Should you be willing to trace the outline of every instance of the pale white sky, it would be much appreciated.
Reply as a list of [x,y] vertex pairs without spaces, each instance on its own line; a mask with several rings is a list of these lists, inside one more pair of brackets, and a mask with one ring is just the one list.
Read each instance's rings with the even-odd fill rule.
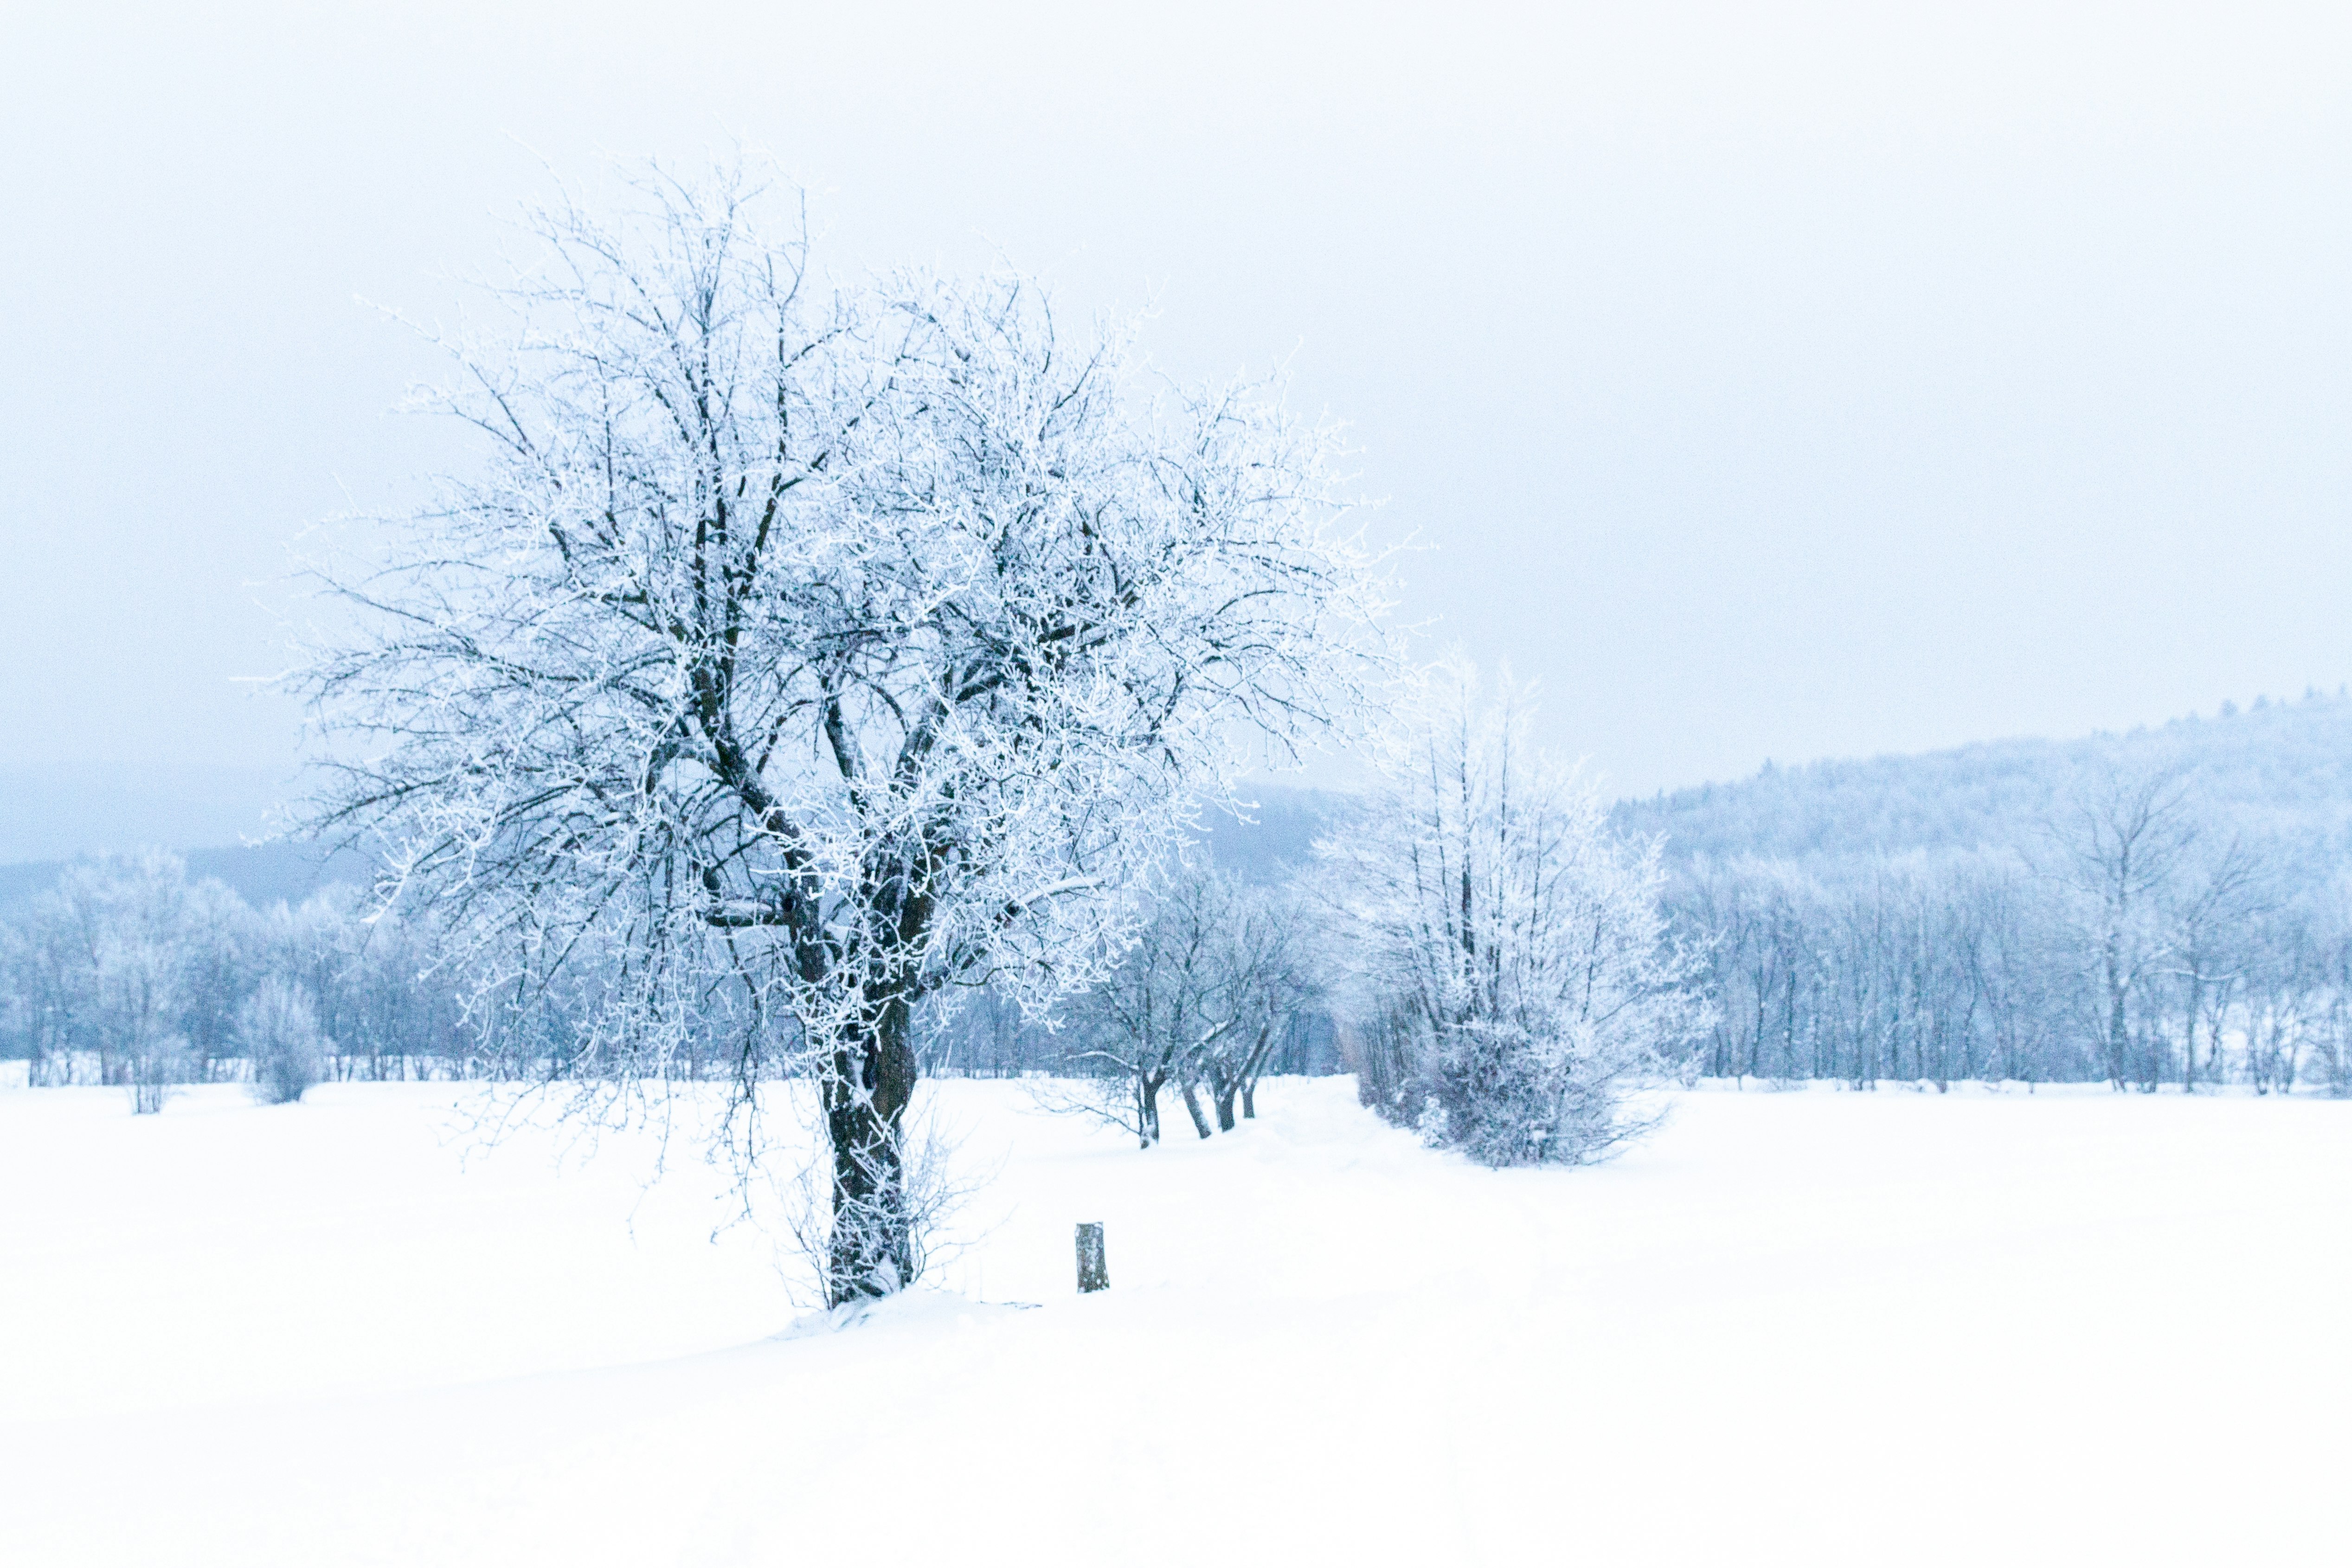
[[1544,683],[1549,734],[1633,792],[1744,773],[1761,763],[2113,727],[2351,679],[2352,26],[2331,6],[2114,5],[1176,7],[498,4],[349,6],[0,6],[0,769],[64,762],[277,765],[292,754],[291,714],[231,684],[277,664],[266,586],[308,520],[385,501],[451,451],[444,436],[384,412],[426,362],[358,296],[432,316],[508,243],[499,222],[558,170],[593,174],[600,152],[689,157],[731,136],[771,149],[811,186],[834,267],[1006,256],[1049,277],[1074,310],[1158,300],[1154,350],[1189,374],[1288,357],[1300,398],[1353,420],[1382,526],[1433,545],[1407,564],[1407,614]]

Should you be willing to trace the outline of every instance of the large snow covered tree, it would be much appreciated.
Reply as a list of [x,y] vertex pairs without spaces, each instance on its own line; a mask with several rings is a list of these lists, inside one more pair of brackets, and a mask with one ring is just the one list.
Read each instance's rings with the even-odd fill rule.
[[1015,276],[822,286],[797,226],[739,172],[685,181],[652,171],[608,218],[564,203],[538,217],[544,254],[499,300],[513,312],[510,331],[450,343],[459,380],[426,401],[478,431],[485,460],[395,531],[379,564],[336,579],[362,627],[309,666],[308,686],[341,769],[320,826],[373,837],[402,894],[429,896],[516,1016],[538,995],[562,995],[565,1042],[547,1066],[603,1093],[659,1084],[681,1053],[725,1049],[739,1088],[730,1140],[757,1160],[761,1079],[791,1073],[815,1080],[833,1162],[826,1291],[836,1301],[890,1292],[913,1274],[899,1131],[918,1077],[910,1011],[940,988],[982,981],[1035,1005],[1096,979],[1118,954],[1134,903],[1121,894],[1180,837],[1191,811],[1227,792],[1248,746],[1288,745],[1353,705],[1359,676],[1380,658],[1381,578],[1343,520],[1331,427],[1289,416],[1262,383],[1191,392],[1147,375],[1123,332],[1069,342],[1038,289]]
[[1580,1163],[1600,1158],[1643,1125],[1623,1109],[1626,1089],[1672,1065],[1709,1023],[1689,959],[1670,941],[1660,910],[1661,874],[1654,847],[1621,842],[1611,831],[1597,790],[1572,767],[1532,744],[1527,697],[1506,678],[1488,690],[1465,658],[1444,660],[1400,708],[1375,750],[1378,784],[1361,815],[1318,847],[1336,873],[1345,933],[1352,939],[1358,1024],[1402,1061],[1382,1111],[1486,1163]]

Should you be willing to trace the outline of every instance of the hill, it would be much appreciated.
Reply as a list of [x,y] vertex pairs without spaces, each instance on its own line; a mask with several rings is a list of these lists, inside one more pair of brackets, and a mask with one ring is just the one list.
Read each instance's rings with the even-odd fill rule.
[[[1217,863],[1252,881],[1278,881],[1311,859],[1311,843],[1348,799],[1327,792],[1267,785],[1247,792],[1255,803],[1245,821],[1217,812],[1203,814],[1201,837]],[[294,841],[258,845],[187,848],[183,852],[190,879],[215,879],[226,884],[257,910],[281,900],[296,904],[320,888],[335,883],[365,884],[370,873],[365,858],[349,849],[323,854],[318,846]],[[69,858],[46,858],[0,865],[0,911],[53,887]],[[134,840],[106,847],[129,848]]]
[[271,831],[273,808],[299,791],[291,768],[192,764],[163,768],[126,764],[79,763],[0,768],[0,863],[51,861],[156,846],[181,851],[259,839]]
[[[215,879],[226,884],[255,910],[265,910],[279,900],[297,905],[315,891],[332,883],[365,884],[370,872],[363,858],[351,851],[323,852],[314,844],[282,842],[255,846],[234,846],[188,850],[184,857],[191,881]],[[32,898],[54,885],[70,861],[59,859],[0,865],[0,912]]]
[[2258,700],[2252,708],[2147,728],[2066,741],[2015,740],[1983,742],[1921,755],[1823,761],[1796,767],[1768,766],[1748,779],[1620,802],[1614,819],[1627,832],[1664,836],[1667,856],[1676,862],[1749,857],[1802,862],[1849,860],[1922,850],[1962,850],[2015,846],[2027,841],[2077,785],[2104,771],[2130,773],[2176,770],[2202,811],[2252,838],[2294,846],[2301,853],[2339,857],[2352,847],[2352,696],[2312,694],[2294,703]]

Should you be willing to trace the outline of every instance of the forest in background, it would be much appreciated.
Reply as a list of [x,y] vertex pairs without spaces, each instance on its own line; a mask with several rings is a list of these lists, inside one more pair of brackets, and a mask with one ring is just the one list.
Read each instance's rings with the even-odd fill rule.
[[2352,699],[2314,693],[2113,736],[1983,743],[1923,755],[1765,769],[1751,779],[1619,804],[1614,819],[1624,832],[1658,838],[1672,873],[1668,899],[1676,930],[1702,952],[1720,1015],[1699,1067],[1706,1075],[1787,1081],[2105,1081],[2140,1089],[2237,1083],[2268,1093],[2309,1085],[2352,1092],[2352,906],[2344,872],[2352,837]]
[[[0,1058],[25,1060],[30,1084],[127,1084],[143,1070],[181,1082],[238,1081],[252,1070],[238,1029],[239,1012],[270,982],[290,984],[310,1000],[325,1049],[327,1076],[364,1080],[530,1076],[551,1057],[561,1058],[583,996],[562,991],[501,1007],[436,950],[429,920],[373,912],[362,855],[283,842],[173,854],[162,850],[0,867]],[[1092,1047],[1083,1029],[1047,1026],[982,986],[927,1007],[920,1034],[926,1072],[992,1078],[1068,1069]],[[1234,897],[1264,897],[1287,886],[1341,797],[1272,790],[1248,822],[1220,816],[1205,824],[1195,862],[1223,868]],[[1274,1030],[1257,1071],[1318,1074],[1342,1070],[1332,1024],[1323,1010],[1302,1004]],[[717,1058],[689,1049],[679,1063],[683,1077],[701,1076]]]
[[[1718,1016],[1693,1067],[1706,1076],[1777,1081],[2110,1081],[2121,1086],[2243,1084],[2259,1092],[2352,1089],[2352,698],[2311,694],[2117,735],[1981,743],[1928,754],[1766,768],[1750,779],[1617,803],[1611,817],[1619,833],[1661,843],[1670,930],[1697,956]],[[235,1009],[270,975],[298,978],[313,994],[342,1077],[459,1076],[491,1070],[498,1053],[465,1018],[460,983],[431,963],[427,939],[398,921],[363,920],[357,860],[282,846],[0,868],[0,1054],[33,1059],[35,1078],[121,1077],[148,1035],[177,1041],[191,1078],[236,1071]],[[1313,899],[1314,841],[1354,808],[1344,794],[1264,787],[1249,821],[1210,816],[1196,856],[1245,887]],[[985,1077],[1064,1069],[1087,1044],[1066,1019],[1048,1027],[983,990],[935,1012],[924,1034],[926,1070]],[[1266,1070],[1329,1073],[1350,1066],[1323,999],[1304,996]]]

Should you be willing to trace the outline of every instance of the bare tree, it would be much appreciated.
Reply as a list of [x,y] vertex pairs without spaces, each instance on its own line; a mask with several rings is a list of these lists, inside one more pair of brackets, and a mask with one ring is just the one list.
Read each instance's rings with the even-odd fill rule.
[[1304,900],[1291,888],[1234,888],[1219,951],[1225,972],[1223,992],[1234,1024],[1200,1054],[1200,1071],[1208,1085],[1219,1131],[1234,1131],[1237,1100],[1242,1120],[1255,1118],[1255,1089],[1286,1032],[1323,994],[1322,957],[1311,940]]
[[0,954],[5,954],[16,1021],[26,1063],[29,1086],[61,1085],[72,1081],[89,972],[85,947],[63,901],[53,894],[36,899],[0,935]]
[[189,885],[179,920],[184,993],[183,1027],[188,1042],[191,1075],[199,1082],[212,1081],[224,1058],[230,1055],[236,1010],[253,984],[260,922],[240,897],[224,884],[207,879]]
[[2198,1030],[2210,1011],[2208,1060],[2218,1076],[2222,1051],[2221,1012],[2243,969],[2245,925],[2269,904],[2259,858],[2242,838],[2235,838],[2180,876],[2170,906],[2172,968],[2183,986],[2181,1081],[2184,1092],[2193,1092],[2199,1080]]
[[2132,1081],[2134,1058],[2131,1005],[2138,987],[2170,954],[2172,934],[2163,919],[2167,899],[2198,834],[2183,781],[2174,772],[2159,770],[2137,774],[2106,772],[2088,783],[2047,826],[2056,854],[2056,876],[2073,896],[2100,1008],[2096,1026],[2109,1081],[2119,1089]]
[[1091,1080],[1095,1093],[1064,1108],[1094,1111],[1134,1132],[1146,1149],[1160,1137],[1159,1095],[1171,1086],[1181,1095],[1198,1136],[1205,1138],[1255,1115],[1255,1089],[1294,1022],[1321,994],[1318,960],[1306,933],[1302,901],[1293,889],[1254,887],[1202,859],[1171,868],[1151,889],[1151,918],[1116,970],[1094,988],[1073,1013],[1078,1043],[1066,1059]]
[[2307,918],[2299,910],[2284,910],[2258,919],[2250,945],[2259,956],[2249,967],[2243,1008],[2245,1076],[2259,1094],[2292,1094],[2309,1037],[2324,1031],[2327,1021],[2326,966]]
[[168,1097],[188,1076],[186,1040],[174,1027],[182,976],[180,956],[164,933],[136,930],[107,946],[99,958],[98,985],[102,1033],[131,1091],[134,1114],[160,1113]]
[[179,858],[157,850],[69,866],[42,902],[42,912],[63,934],[72,970],[66,979],[76,1043],[97,1055],[100,1081],[130,1087],[135,1113],[160,1112],[168,1095],[190,1075],[189,1055],[183,1026],[188,988],[187,887]]
[[1975,893],[1979,940],[1970,946],[1967,959],[1987,1035],[1987,1071],[1997,1079],[2034,1082],[2050,1076],[2053,1055],[2067,1008],[2063,999],[2071,979],[2062,981],[2043,905],[2033,884],[2019,871],[2004,868],[2003,872],[1979,879]]
[[1245,731],[1287,742],[1347,706],[1383,600],[1372,563],[1340,525],[1334,431],[1288,416],[1261,384],[1190,392],[1148,382],[1122,334],[1069,342],[1036,287],[1009,275],[959,284],[913,273],[854,289],[822,287],[797,226],[738,171],[695,184],[653,170],[611,222],[564,203],[537,216],[543,258],[499,300],[514,328],[488,343],[447,339],[460,384],[425,399],[484,437],[486,466],[396,528],[385,564],[333,579],[367,629],[310,665],[306,682],[344,768],[318,826],[380,843],[398,889],[430,899],[503,1006],[521,1015],[572,978],[571,1042],[558,1069],[599,1106],[669,1082],[694,1052],[723,1053],[737,1088],[730,1145],[746,1163],[760,1157],[758,1081],[784,1070],[814,1075],[832,1152],[833,1299],[887,1293],[912,1277],[898,1136],[917,1077],[911,1009],[947,984],[982,979],[1033,1006],[1100,975],[1131,920],[1119,891],[1167,853],[1193,799],[1226,795]]

